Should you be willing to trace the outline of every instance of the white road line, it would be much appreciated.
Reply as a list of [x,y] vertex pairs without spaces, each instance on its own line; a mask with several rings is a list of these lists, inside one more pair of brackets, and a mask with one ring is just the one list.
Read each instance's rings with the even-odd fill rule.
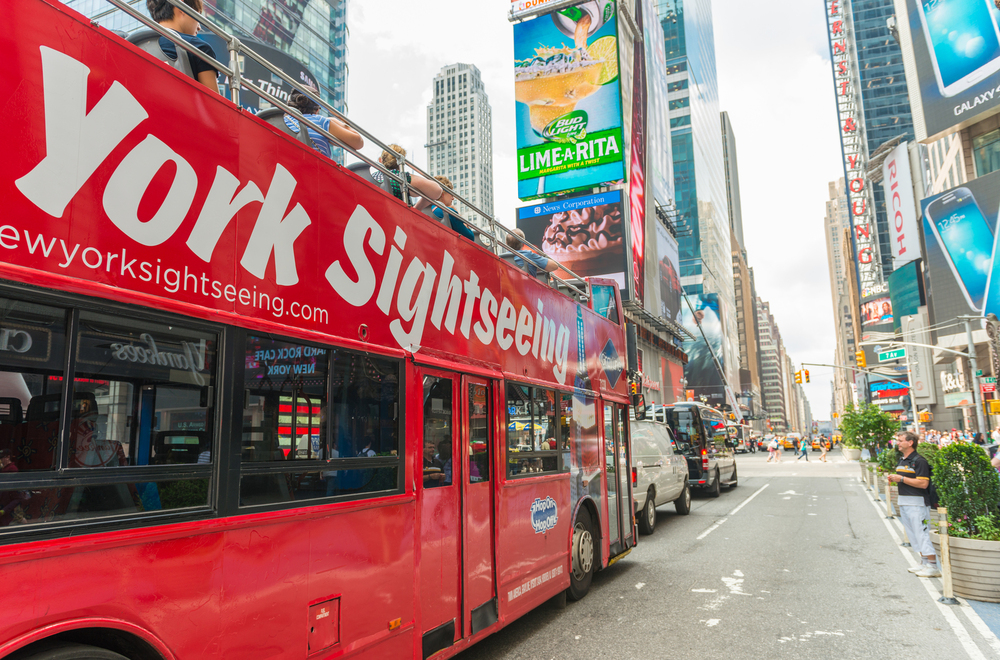
[[727,515],[731,516],[735,514],[758,495],[770,485],[767,483],[760,488],[740,504]]
[[765,484],[731,511],[728,513],[726,518],[719,519],[716,523],[711,526],[696,538],[696,540],[702,540],[728,520],[728,517],[735,515],[741,509],[765,489],[769,486],[769,483]]
[[[937,601],[940,594],[930,579],[924,578],[917,578],[923,585],[945,619],[949,624],[970,659],[975,660],[987,660],[951,608]],[[912,567],[918,565],[911,551],[901,546],[902,541],[890,521],[884,517],[884,508],[872,500],[873,506],[884,524],[892,539],[908,564]]]

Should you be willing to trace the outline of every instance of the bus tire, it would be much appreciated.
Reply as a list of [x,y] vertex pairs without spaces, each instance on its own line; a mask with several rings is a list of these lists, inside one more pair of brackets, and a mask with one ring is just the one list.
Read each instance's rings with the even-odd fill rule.
[[674,502],[676,513],[680,515],[687,515],[690,513],[691,503],[691,493],[689,485],[686,484],[681,494]]
[[580,601],[588,592],[592,582],[596,555],[596,538],[591,517],[587,510],[581,508],[576,520],[571,545],[571,561],[570,584],[567,596],[574,601]]
[[655,529],[656,520],[655,499],[655,492],[651,487],[647,494],[646,501],[638,521],[639,531],[645,535],[649,535],[653,533]]
[[710,497],[716,498],[720,496],[720,474],[718,469],[716,469],[714,477],[714,484],[707,492]]
[[74,643],[65,643],[57,641],[49,641],[33,646],[21,653],[16,653],[10,656],[11,660],[128,660],[126,656],[94,646]]

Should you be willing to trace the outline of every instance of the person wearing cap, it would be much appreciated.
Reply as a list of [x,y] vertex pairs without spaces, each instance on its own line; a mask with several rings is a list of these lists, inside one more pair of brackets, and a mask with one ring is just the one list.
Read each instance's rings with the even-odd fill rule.
[[[300,111],[305,118],[331,134],[341,142],[355,150],[360,150],[364,145],[364,141],[360,134],[340,120],[318,114],[321,106],[314,99],[298,90],[293,90],[289,98],[288,105]],[[328,138],[312,128],[306,127],[314,149],[329,159],[331,156],[331,146]],[[298,120],[285,113],[284,120],[286,125],[296,133],[300,128]],[[318,95],[318,91],[313,88],[308,89]]]

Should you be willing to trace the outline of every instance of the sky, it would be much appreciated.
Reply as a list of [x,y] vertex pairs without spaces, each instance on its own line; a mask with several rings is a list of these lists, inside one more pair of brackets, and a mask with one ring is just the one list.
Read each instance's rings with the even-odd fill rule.
[[[744,233],[749,263],[754,269],[758,295],[768,302],[793,362],[832,363],[835,342],[823,223],[829,183],[843,176],[833,82],[826,37],[824,3],[818,1],[774,0],[766,4],[715,1],[713,5],[720,108],[729,112],[737,142]],[[432,80],[442,67],[461,61],[479,67],[492,109],[493,127],[495,214],[502,223],[511,225],[517,205],[515,165],[512,28],[506,16],[509,5],[505,0],[468,1],[448,0],[415,4],[410,0],[366,0],[349,4],[350,39],[348,103],[350,117],[385,142],[401,143],[418,166],[426,166],[426,108],[432,97]],[[815,419],[830,419],[832,368],[809,367],[812,384],[804,385]],[[380,149],[366,147],[364,154],[377,158]]]

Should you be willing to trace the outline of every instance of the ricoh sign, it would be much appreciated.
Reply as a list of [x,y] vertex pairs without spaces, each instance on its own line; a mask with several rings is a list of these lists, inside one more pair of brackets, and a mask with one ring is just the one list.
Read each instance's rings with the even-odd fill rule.
[[838,108],[840,134],[847,185],[847,192],[854,235],[855,257],[857,263],[860,288],[869,287],[881,282],[882,276],[874,221],[870,183],[867,178],[868,160],[861,103],[857,58],[850,35],[852,30],[850,0],[826,0],[828,27]]

